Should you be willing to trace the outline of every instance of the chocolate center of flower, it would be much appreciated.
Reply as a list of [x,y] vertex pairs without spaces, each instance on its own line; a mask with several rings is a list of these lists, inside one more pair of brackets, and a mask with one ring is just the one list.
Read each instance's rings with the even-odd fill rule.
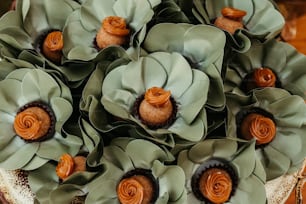
[[63,154],[60,158],[56,168],[56,173],[60,179],[64,180],[65,179],[72,174],[76,172],[83,171],[87,170],[86,169],[86,159],[84,156],[80,156],[72,157],[71,155],[67,154]]
[[52,110],[46,105],[38,102],[34,102],[26,105],[19,110],[15,118],[13,126],[15,131],[18,136],[25,140],[30,142],[33,141],[39,141],[43,139],[46,139],[53,135],[54,129],[55,117]]
[[227,31],[232,34],[234,34],[237,29],[242,28],[243,28],[243,24],[242,21],[243,17],[247,14],[245,11],[234,8],[226,7],[221,10],[221,12],[222,16],[217,18],[214,23],[215,25],[216,26],[222,29]]
[[203,196],[212,202],[217,204],[226,202],[230,197],[232,189],[232,181],[230,176],[225,170],[216,168],[211,168],[204,172],[201,176],[199,182],[199,189]]
[[60,31],[54,31],[49,33],[48,33],[44,40],[42,47],[42,52],[46,58],[50,60],[55,63],[59,64],[61,63],[62,55],[62,50],[64,45],[62,32]]
[[140,120],[150,128],[154,129],[164,127],[170,125],[174,121],[177,109],[175,101],[171,98],[171,92],[158,87],[152,87],[146,91],[145,95],[136,101],[135,105],[136,113],[139,116]]
[[242,137],[248,140],[250,140],[254,138],[256,139],[256,144],[258,145],[267,144],[271,142],[274,138],[276,134],[276,127],[274,121],[270,118],[257,113],[251,113],[246,116],[243,120],[240,128],[241,134]]
[[278,80],[276,75],[271,69],[267,68],[256,68],[258,69],[254,69],[254,71],[247,75],[246,76],[243,80],[241,87],[246,93],[252,90],[257,88],[272,87],[281,87],[279,80]]
[[209,202],[207,203],[219,204],[227,202],[234,193],[237,187],[238,183],[238,178],[236,172],[232,166],[226,160],[219,158],[212,158],[201,165],[196,171],[193,176],[191,180],[191,186],[194,194],[199,200]]
[[129,172],[122,178],[117,187],[117,192],[118,200],[119,200],[121,204],[131,204],[129,203],[138,204],[147,204],[154,203],[157,198],[158,190],[158,186],[154,178],[151,173],[147,170],[141,169],[137,169]]
[[100,50],[101,49],[113,45],[123,45],[127,43],[130,31],[127,27],[127,25],[125,19],[117,16],[111,16],[107,17],[103,20],[102,25],[96,36],[96,44]]

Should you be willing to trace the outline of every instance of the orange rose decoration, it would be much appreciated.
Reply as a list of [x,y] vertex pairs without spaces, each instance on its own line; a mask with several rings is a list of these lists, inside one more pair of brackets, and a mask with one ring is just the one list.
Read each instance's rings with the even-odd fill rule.
[[171,92],[158,87],[152,87],[146,91],[144,98],[139,107],[139,114],[141,119],[152,125],[158,125],[166,122],[171,116],[173,111],[173,107],[172,103],[170,99],[171,95]]
[[62,56],[62,50],[64,45],[62,32],[58,31],[54,31],[50,33],[49,33],[45,39],[43,43],[42,50],[42,52],[46,57],[47,58],[53,62],[60,64]]
[[56,173],[60,179],[64,180],[65,179],[75,172],[81,171],[85,171],[86,169],[86,158],[82,156],[80,156],[72,157],[71,155],[67,154],[63,154],[60,158],[60,159],[56,168]]
[[234,34],[237,29],[239,29],[243,28],[243,24],[242,21],[243,17],[247,14],[245,11],[233,8],[227,7],[226,7],[221,10],[221,12],[222,16],[217,18],[214,23],[214,25],[229,32],[229,33]]
[[199,188],[202,195],[210,201],[215,204],[220,204],[225,202],[228,201],[231,195],[232,189],[232,180],[230,176],[225,170],[216,168],[211,168],[206,171],[201,175],[199,183]]
[[253,74],[253,78],[255,83],[257,87],[275,87],[276,77],[272,70],[267,68],[258,68],[260,69],[255,69]]
[[99,48],[102,49],[108,46],[113,45],[122,45],[126,43],[127,41],[127,36],[129,35],[130,31],[127,27],[127,25],[124,18],[123,18],[116,16],[109,16],[103,20],[101,29],[99,31],[96,36],[96,42]]
[[274,121],[268,117],[255,113],[251,113],[244,118],[242,122],[240,130],[241,132],[242,137],[249,140],[255,138],[256,140],[256,144],[258,145],[262,144],[266,144],[272,141],[274,138],[276,134],[276,127]]
[[153,196],[153,188],[150,179],[145,176],[141,175],[137,175],[121,180],[117,188],[117,192],[118,198],[121,204],[150,204]]
[[35,107],[30,107],[21,112],[16,115],[14,122],[14,129],[18,136],[24,139],[25,140],[34,141],[32,140],[37,140],[41,138],[47,134],[51,124],[51,120],[49,115],[43,108]]

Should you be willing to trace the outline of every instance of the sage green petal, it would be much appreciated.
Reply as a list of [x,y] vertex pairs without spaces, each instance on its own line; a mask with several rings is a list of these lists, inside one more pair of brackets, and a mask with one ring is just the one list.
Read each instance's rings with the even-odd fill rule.
[[[25,0],[21,3],[25,4],[22,11],[23,18],[24,28],[30,36],[31,35],[34,39],[43,31],[50,29],[55,29],[62,30],[66,20],[69,15],[74,9],[78,7],[77,3],[73,1],[63,0],[65,1],[59,0],[50,1],[46,0],[41,1],[39,0]],[[27,8],[26,5],[30,5]]]
[[114,165],[119,169],[126,172],[134,168],[134,166],[133,162],[127,154],[122,149],[117,146],[108,146],[104,148],[104,152],[103,156],[107,161],[112,163]]
[[200,109],[203,108],[207,100],[207,95],[209,87],[209,80],[207,76],[203,72],[196,70],[192,70],[193,74],[193,83],[189,86],[187,91],[177,99],[179,101],[180,105],[180,109],[178,113],[188,124],[192,123],[192,122],[195,118],[199,112]]
[[55,129],[59,132],[60,132],[63,125],[68,119],[71,115],[73,111],[72,104],[68,101],[60,97],[55,97],[50,99],[50,105],[54,113],[56,120]]
[[193,81],[192,80],[192,70],[186,59],[181,55],[178,53],[173,53],[159,52],[155,52],[148,56],[153,58],[162,65],[167,73],[168,76],[167,81],[163,88],[167,90],[171,90],[171,93],[174,98],[178,98],[189,88]]
[[[16,135],[16,134],[13,127],[14,119],[16,119],[12,116],[4,112],[0,112],[0,149],[3,150],[4,150],[6,145],[11,142],[11,141]],[[2,160],[2,157],[0,157],[1,158],[0,160]]]
[[107,180],[103,180],[103,183],[101,183],[93,188],[87,196],[85,202],[85,204],[97,203],[104,204],[118,204],[119,202],[118,198],[117,197],[116,189],[118,182],[118,180],[113,180],[109,179]]
[[246,203],[251,204],[266,203],[267,197],[266,199],[266,194],[265,190],[264,183],[254,175],[250,175],[248,178],[242,179],[240,180],[237,188],[235,194],[231,197],[229,202],[227,203],[238,204],[242,204]]
[[36,154],[41,157],[44,158],[51,160],[58,161],[61,155],[65,153],[67,153],[73,156],[77,154],[79,151],[82,144],[82,140],[76,136],[72,136],[68,135],[65,139],[63,136],[56,132],[52,138],[43,142],[40,142],[40,145],[38,150]]
[[238,146],[237,142],[233,140],[221,139],[207,139],[202,142],[198,143],[191,148],[188,153],[188,157],[192,162],[200,164],[204,162],[208,159],[212,157],[230,158],[235,153],[236,153]]
[[82,4],[81,11],[80,15],[81,14],[80,18],[85,29],[89,31],[93,30],[97,30],[101,25],[103,19],[108,16],[114,16],[115,14],[114,9],[113,11],[113,6],[116,1],[114,0],[87,0]]
[[10,170],[22,169],[22,167],[26,165],[33,157],[37,151],[39,147],[39,143],[30,143],[26,144],[21,147],[17,148],[13,154],[6,158],[6,160],[0,163],[0,167],[5,169]]
[[19,50],[26,49],[33,49],[33,45],[31,44],[32,40],[30,38],[21,28],[15,27],[10,27],[12,28],[7,28],[0,31],[0,40],[4,42],[10,46],[14,48]]
[[232,163],[236,168],[239,178],[244,178],[242,179],[249,177],[252,173],[254,171],[256,159],[255,146],[255,142],[254,140],[251,142],[247,143],[242,146],[240,150],[238,150],[237,154],[233,156]]
[[186,140],[196,142],[200,140],[206,136],[207,128],[207,123],[206,112],[203,108],[199,113],[196,119],[189,124],[185,122],[183,118],[179,117],[178,117],[172,125],[168,128],[171,132],[175,133],[178,137]]
[[47,104],[51,98],[55,96],[60,96],[60,90],[58,85],[51,76],[47,74],[47,73],[37,69],[32,69],[34,70],[29,70],[25,75],[21,84],[22,88],[22,94],[26,99],[28,102],[39,100],[46,102]]
[[36,155],[37,156],[33,157],[25,166],[24,165],[22,169],[26,171],[30,171],[34,169],[37,169],[46,164],[49,160],[47,159],[42,158]]
[[96,33],[96,31],[89,31],[85,30],[79,18],[80,14],[80,10],[76,10],[68,17],[67,22],[63,30],[63,37],[65,44],[64,43],[63,54],[70,60],[80,60],[87,61],[91,60],[95,58],[97,54],[97,50],[94,47],[93,43]]
[[65,185],[61,185],[50,193],[50,198],[49,198],[51,202],[49,202],[55,204],[62,203],[70,203],[74,200],[76,196],[83,196],[86,194],[79,185],[69,184],[63,184]]
[[2,17],[1,15],[0,26],[0,30],[1,30],[5,29],[9,27],[21,27],[22,25],[22,21],[21,17],[17,11],[9,11],[11,12],[6,12]]
[[[188,150],[183,150],[178,154],[177,161],[177,165],[181,167],[184,171],[186,179],[186,182],[189,182],[190,178],[193,176],[194,172],[198,165],[194,162],[196,162],[197,158],[191,158],[190,159]],[[202,152],[202,150],[204,151],[206,149],[201,149]],[[208,158],[203,158],[206,159]],[[193,161],[194,159],[195,161]]]
[[[16,69],[16,66],[13,64],[5,60],[1,60],[1,57],[0,58],[0,80],[2,80],[11,72]],[[3,49],[1,48],[0,48],[1,50]],[[1,53],[0,55],[1,56]]]
[[0,101],[0,105],[1,103],[0,110],[3,112],[10,113],[13,117],[16,113],[20,107],[26,103],[26,101],[23,96],[21,89],[22,89],[21,85],[17,80],[11,79],[5,79],[7,80],[0,81],[0,96],[1,94]]
[[281,130],[278,130],[277,138],[274,139],[270,144],[272,147],[285,155],[290,159],[291,163],[292,166],[299,164],[301,165],[302,162],[305,157],[306,153],[305,147],[306,141],[304,134],[306,130],[306,126],[299,128],[281,127]]
[[277,150],[271,146],[268,146],[263,149],[259,149],[256,151],[257,155],[260,159],[264,168],[265,168],[267,176],[267,181],[271,180],[280,176],[286,173],[290,167],[291,163],[290,159],[284,154]]
[[[9,130],[6,134],[2,134],[4,135],[0,138],[5,137],[9,137],[8,140],[6,140],[4,139],[2,143],[1,141],[2,150],[1,148],[0,160],[1,162],[5,161],[5,160],[16,152],[16,150],[20,149],[22,147],[27,143],[14,133],[14,130]],[[6,124],[6,127],[4,127],[4,131],[5,129],[6,128],[10,128]],[[12,126],[11,126],[11,129],[13,129]],[[7,133],[11,133],[10,135]]]
[[[155,171],[159,171],[159,174],[156,175],[158,179],[159,183],[159,197],[162,197],[157,199],[156,203],[163,203],[158,201],[160,200],[167,195],[166,197],[170,197],[166,200],[165,198],[166,203],[178,203],[175,201],[183,202],[184,204],[184,198],[183,194],[186,194],[185,189],[185,178],[184,171],[178,166],[165,166],[160,163],[157,161],[155,161],[152,168],[153,168],[153,174]],[[155,169],[157,168],[158,170]]]
[[160,147],[156,145],[151,142],[144,140],[134,140],[129,143],[125,150],[126,154],[128,154],[133,163],[136,168],[150,169],[153,164],[154,160],[158,160],[162,162],[167,161],[174,160],[173,156],[168,152]]

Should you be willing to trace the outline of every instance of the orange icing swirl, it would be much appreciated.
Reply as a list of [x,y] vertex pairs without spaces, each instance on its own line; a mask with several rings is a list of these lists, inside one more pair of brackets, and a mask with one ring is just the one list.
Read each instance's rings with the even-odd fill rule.
[[148,89],[145,94],[145,100],[150,104],[154,106],[158,107],[162,106],[168,102],[170,102],[171,91],[165,91],[164,89],[157,87],[153,87],[149,89]]
[[276,77],[272,70],[271,70],[268,68],[258,68],[260,69],[255,69],[253,74],[253,78],[257,87],[275,87]]
[[199,183],[199,189],[203,196],[215,204],[220,204],[225,202],[230,198],[232,190],[232,180],[230,176],[225,170],[216,168],[212,168],[207,170],[201,175]]
[[47,35],[43,43],[42,50],[43,53],[47,58],[56,63],[60,63],[61,62],[62,54],[62,50],[64,45],[63,36],[61,31],[53,31]]
[[221,10],[221,13],[223,16],[233,20],[240,21],[241,21],[243,17],[247,14],[247,12],[243,10],[240,10],[235,8],[227,7],[226,7]]
[[14,121],[14,129],[17,135],[22,138],[26,140],[36,140],[41,138],[47,134],[49,129],[51,125],[51,120],[49,115],[43,108],[37,107],[30,107],[17,114]]
[[103,29],[107,32],[111,34],[121,36],[125,36],[129,34],[129,29],[127,29],[127,25],[124,18],[123,18],[116,16],[111,16],[107,17],[103,20],[102,25]]
[[144,100],[142,100],[139,106],[139,115],[143,123],[147,124],[148,126],[152,126],[161,127],[165,125],[167,125],[167,121],[170,120],[173,113],[175,107],[173,106],[170,98],[171,96],[171,92],[158,87],[153,87],[149,89],[148,89],[145,94],[144,96]]
[[73,173],[74,168],[74,164],[73,157],[71,155],[67,154],[63,154],[60,158],[60,159],[56,168],[56,173],[60,179],[65,179]]
[[123,18],[116,16],[111,16],[107,17],[103,20],[102,25],[96,36],[96,40],[97,46],[101,49],[111,45],[121,45],[125,44],[127,40],[127,36],[129,35],[130,31],[127,27],[127,25],[124,18]]
[[257,139],[256,140],[256,144],[258,145],[262,144],[266,144],[272,141],[274,138],[276,134],[276,126],[272,119],[256,113],[251,113],[244,118],[241,125],[241,133],[244,138],[249,140],[253,138]]

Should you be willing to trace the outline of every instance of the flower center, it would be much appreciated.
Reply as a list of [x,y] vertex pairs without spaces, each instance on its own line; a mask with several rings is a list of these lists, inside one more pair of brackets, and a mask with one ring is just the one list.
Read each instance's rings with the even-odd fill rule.
[[227,31],[232,34],[234,34],[237,29],[242,29],[244,26],[242,22],[243,17],[247,14],[245,11],[234,8],[226,7],[221,10],[221,12],[222,16],[216,18],[214,25],[222,29]]
[[249,114],[243,119],[240,130],[243,138],[250,140],[254,138],[256,139],[256,143],[257,145],[266,144],[270,143],[274,138],[276,135],[276,127],[274,121],[270,118],[256,113],[253,113]]
[[46,136],[50,133],[51,135],[53,132],[54,124],[54,116],[52,111],[47,109],[46,106],[40,105],[42,106],[35,106],[40,104],[33,105],[28,107],[27,105],[19,112],[17,114],[14,121],[14,129],[17,135],[23,139],[27,141],[36,141],[41,139]]
[[230,197],[232,190],[232,181],[230,176],[225,170],[216,168],[212,168],[207,170],[201,175],[199,182],[199,189],[203,196],[212,202],[216,204],[218,204],[226,202]]
[[276,79],[276,77],[272,70],[268,68],[258,68],[260,69],[255,69],[253,75],[254,80],[257,87],[275,87]]
[[59,64],[60,64],[62,57],[62,50],[64,45],[62,32],[60,31],[54,31],[49,33],[48,33],[44,40],[42,47],[42,52],[45,56],[47,58],[53,62]]
[[153,87],[149,89],[148,89],[144,95],[144,97],[140,99],[141,101],[140,102],[136,101],[135,105],[137,109],[137,111],[136,111],[140,118],[142,122],[148,126],[150,128],[158,128],[166,126],[173,122],[175,118],[176,110],[176,106],[174,101],[171,97],[171,92],[158,87]]
[[72,157],[71,155],[67,154],[63,154],[60,158],[56,168],[56,173],[60,179],[64,180],[65,179],[69,176],[75,172],[81,171],[85,171],[86,169],[86,158],[82,156],[80,156]]
[[96,43],[98,47],[98,48],[102,49],[108,46],[115,45],[124,45],[127,41],[127,36],[129,36],[130,31],[127,27],[127,25],[125,19],[117,16],[111,16],[107,17],[103,20],[102,25],[96,36]]
[[135,170],[128,172],[125,176],[119,183],[117,187],[117,195],[119,200],[121,204],[131,204],[129,203],[138,204],[145,204],[154,203],[157,197],[158,191],[158,185],[154,182],[155,180],[151,173],[147,170],[139,169],[135,169]]

